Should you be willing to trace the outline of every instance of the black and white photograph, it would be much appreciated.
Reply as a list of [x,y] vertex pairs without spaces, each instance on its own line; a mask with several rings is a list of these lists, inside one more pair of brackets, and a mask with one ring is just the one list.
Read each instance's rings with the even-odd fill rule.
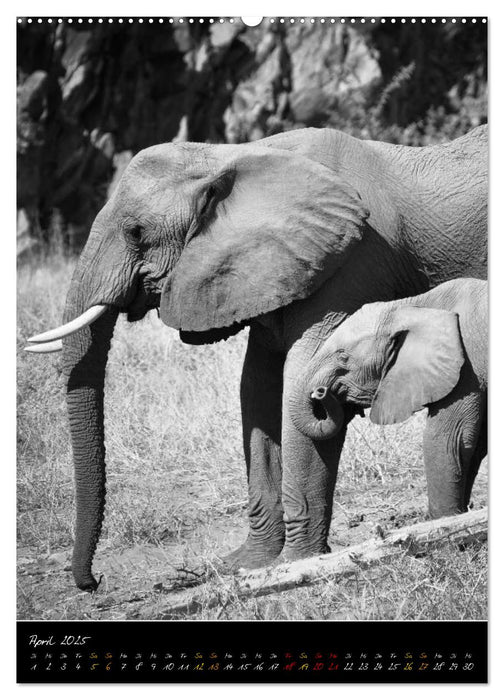
[[[17,620],[27,622],[179,622],[469,623],[487,621],[488,154],[487,21],[486,17],[139,17],[17,17]],[[471,673],[469,653],[451,662],[454,673]]]

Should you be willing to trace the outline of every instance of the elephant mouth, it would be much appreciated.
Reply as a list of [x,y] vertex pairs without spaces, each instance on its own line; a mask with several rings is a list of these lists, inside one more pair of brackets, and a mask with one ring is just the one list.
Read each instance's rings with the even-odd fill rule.
[[125,308],[120,310],[126,313],[128,322],[137,322],[144,318],[148,312],[154,309],[157,309],[159,315],[159,311],[161,296],[161,292],[156,290],[146,290],[142,285],[132,303]]
[[129,322],[133,323],[142,320],[146,316],[148,312],[155,309],[159,310],[159,304],[149,305],[136,309],[132,307],[126,311],[128,323]]
[[[120,310],[126,313],[128,322],[136,322],[142,320],[150,310],[156,309],[159,317],[159,312],[161,300],[161,289],[153,284],[143,281],[138,284],[136,296],[133,300],[125,309]],[[228,338],[238,333],[250,323],[250,319],[236,322],[229,326],[214,328],[203,331],[189,331],[179,330],[179,336],[183,343],[194,345],[199,345],[212,344]]]

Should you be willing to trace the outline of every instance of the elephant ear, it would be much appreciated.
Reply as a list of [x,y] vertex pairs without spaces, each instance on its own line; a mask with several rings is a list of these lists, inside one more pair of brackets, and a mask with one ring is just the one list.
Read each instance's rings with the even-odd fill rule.
[[368,215],[356,191],[346,186],[334,171],[303,156],[273,148],[245,146],[239,154],[227,162],[220,172],[202,184],[202,188],[214,196],[216,204],[188,240],[179,260],[166,281],[161,300],[160,316],[167,325],[187,331],[201,331],[226,326],[261,315],[310,295],[343,264],[351,250],[362,237],[363,224]]
[[390,338],[385,365],[379,386],[372,402],[370,416],[372,422],[380,424],[389,424],[402,422],[426,406],[440,400],[450,393],[457,383],[464,360],[464,352],[460,334],[457,314],[437,309],[409,306],[404,306],[396,309],[392,314]]

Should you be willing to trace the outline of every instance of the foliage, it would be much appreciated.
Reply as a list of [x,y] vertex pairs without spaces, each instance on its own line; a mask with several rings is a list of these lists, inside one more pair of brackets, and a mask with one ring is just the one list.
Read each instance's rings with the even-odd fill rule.
[[190,141],[215,143],[248,141],[293,128],[331,126],[356,136],[415,146],[422,146],[454,139],[487,120],[487,26],[482,23],[366,23],[362,26],[337,23],[265,24],[258,28],[204,23],[174,25],[154,23],[50,24],[18,23],[17,61],[18,77],[18,192],[18,253],[27,257],[51,241],[53,217],[60,218],[64,246],[76,252],[83,246],[95,217],[135,152],[156,143]]
[[450,103],[448,107],[443,105],[430,106],[425,114],[405,126],[401,126],[386,119],[384,110],[394,93],[400,92],[409,83],[414,82],[415,63],[412,62],[400,69],[378,95],[374,104],[370,107],[352,110],[351,114],[343,118],[337,114],[332,115],[325,126],[339,129],[359,138],[377,140],[409,146],[428,146],[452,140],[465,134],[473,128],[487,122],[487,96],[486,85],[474,85],[475,97],[470,92],[459,97],[456,90],[452,90],[449,96]]

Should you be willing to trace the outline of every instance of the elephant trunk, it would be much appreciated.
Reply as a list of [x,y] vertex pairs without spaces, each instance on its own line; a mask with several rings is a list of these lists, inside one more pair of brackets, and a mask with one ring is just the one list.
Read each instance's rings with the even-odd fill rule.
[[[92,323],[63,339],[63,371],[67,381],[66,394],[74,463],[76,491],[76,514],[75,539],[72,563],[72,573],[79,589],[91,591],[96,589],[98,585],[91,572],[92,562],[102,527],[105,501],[105,457],[104,434],[104,380],[108,353],[118,312],[114,307],[108,307],[104,313]],[[86,278],[90,273],[90,262],[94,255],[94,243],[90,240],[83,253],[74,274],[67,298],[64,321],[70,321],[89,309]]]
[[326,440],[335,437],[340,431],[344,424],[344,412],[340,403],[324,383],[308,379],[314,375],[308,371],[297,383],[289,398],[290,416],[296,428],[304,435],[313,440]]

